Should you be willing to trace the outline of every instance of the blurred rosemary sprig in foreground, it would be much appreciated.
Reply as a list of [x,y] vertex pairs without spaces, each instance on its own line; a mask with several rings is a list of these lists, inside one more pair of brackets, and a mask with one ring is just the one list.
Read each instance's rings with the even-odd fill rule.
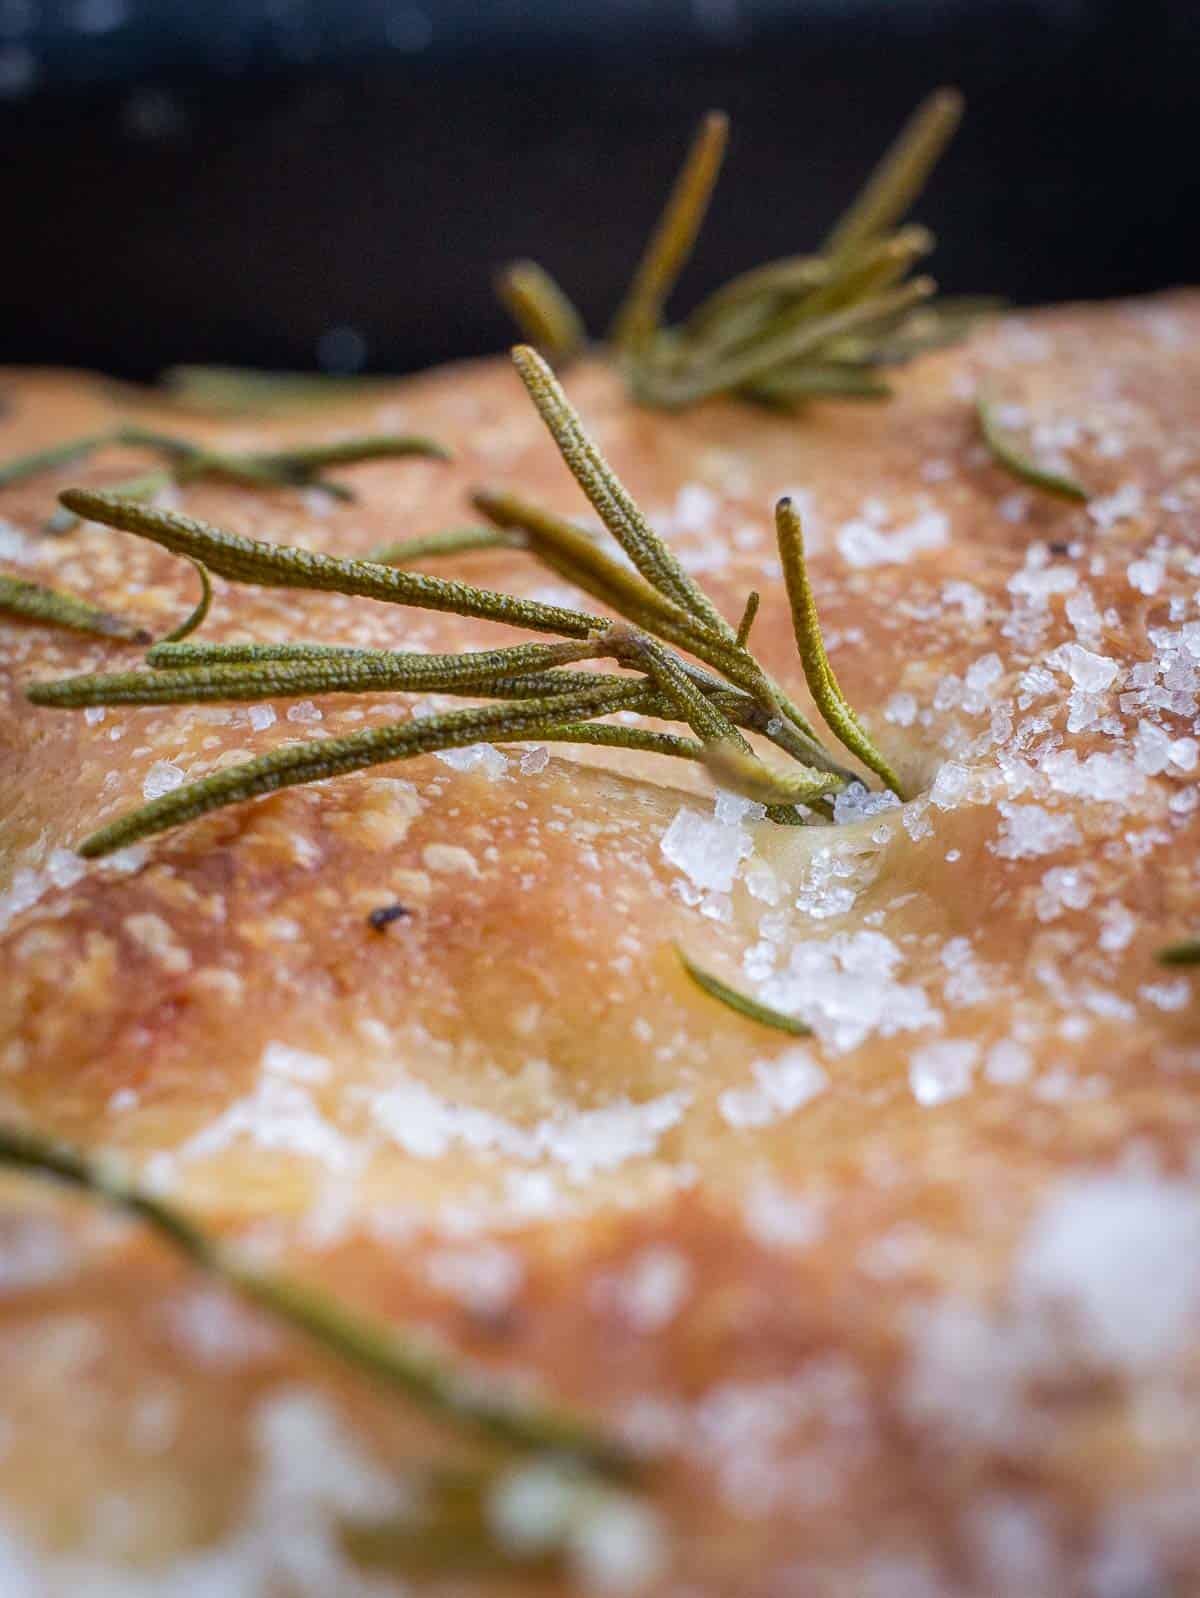
[[[69,489],[61,499],[73,513],[150,539],[234,582],[333,591],[516,625],[559,639],[454,655],[428,655],[305,644],[159,645],[148,655],[149,670],[77,677],[30,686],[31,701],[57,707],[253,699],[378,690],[459,694],[488,704],[374,727],[342,737],[288,745],[187,784],[110,823],[80,844],[84,855],[99,856],[222,807],[289,786],[480,741],[585,743],[634,749],[703,762],[718,783],[765,805],[772,821],[802,823],[852,776],[747,647],[746,616],[738,629],[722,616],[648,522],[591,439],[544,360],[522,346],[513,353],[518,372],[569,468],[630,564],[616,560],[570,523],[509,493],[477,492],[474,503],[491,522],[562,577],[600,600],[619,620],[397,568],[260,542],[107,493]],[[819,710],[837,739],[897,792],[898,779],[846,702],[825,655],[805,567],[798,520],[788,500],[777,506],[777,530],[801,659]],[[617,712],[686,726],[692,737],[605,718]],[[744,735],[757,733],[788,757],[785,765],[768,764]],[[571,670],[572,665],[610,660],[619,671]]]
[[[354,1311],[325,1291],[287,1275],[258,1268],[173,1205],[138,1185],[119,1162],[22,1127],[0,1124],[0,1169],[53,1179],[141,1221],[187,1261],[330,1356],[387,1391],[410,1400],[434,1418],[490,1447],[488,1462],[468,1469],[424,1471],[419,1507],[396,1520],[375,1525],[347,1524],[342,1535],[347,1551],[361,1563],[427,1573],[471,1568],[552,1568],[578,1559],[590,1535],[602,1535],[614,1517],[652,1526],[653,1514],[619,1485],[640,1475],[648,1464],[589,1417],[488,1372],[397,1325]],[[531,1538],[505,1509],[529,1484],[554,1514],[540,1516]]]
[[[959,93],[943,88],[920,105],[853,203],[815,253],[782,258],[737,276],[708,297],[682,324],[665,325],[663,310],[693,250],[723,161],[729,122],[722,112],[704,117],[610,330],[610,345],[635,400],[655,408],[677,409],[717,394],[733,395],[787,410],[819,397],[878,399],[892,392],[880,373],[927,349],[957,341],[993,302],[981,300],[934,301],[935,283],[913,269],[933,249],[933,236],[921,226],[900,226],[957,127],[963,109]],[[564,364],[584,347],[584,323],[566,295],[541,267],[523,260],[498,274],[497,292],[528,338],[555,364]]]

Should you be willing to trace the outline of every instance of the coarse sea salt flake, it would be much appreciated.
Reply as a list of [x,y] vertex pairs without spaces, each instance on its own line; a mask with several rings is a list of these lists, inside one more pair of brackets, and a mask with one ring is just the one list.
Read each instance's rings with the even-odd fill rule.
[[1078,1175],[1063,1179],[1036,1216],[1016,1268],[1016,1290],[1019,1301],[1032,1308],[1073,1315],[1093,1354],[1123,1367],[1136,1369],[1183,1353],[1192,1337],[1200,1307],[1200,1193],[1183,1181],[1146,1175]]
[[1047,657],[1047,665],[1066,673],[1076,686],[1088,692],[1102,692],[1112,687],[1121,672],[1117,661],[1097,654],[1075,643],[1066,643],[1061,645]]
[[913,1053],[909,1067],[909,1081],[912,1092],[918,1103],[925,1107],[934,1107],[962,1096],[970,1090],[973,1068],[980,1052],[978,1044],[970,1040],[940,1040],[924,1045]]
[[751,841],[739,825],[728,825],[682,806],[661,839],[660,847],[667,860],[684,874],[697,889],[723,893],[731,890],[741,862],[752,850]]
[[181,768],[169,761],[161,760],[153,763],[145,775],[142,786],[143,798],[148,801],[159,798],[181,786],[185,780],[185,774]]

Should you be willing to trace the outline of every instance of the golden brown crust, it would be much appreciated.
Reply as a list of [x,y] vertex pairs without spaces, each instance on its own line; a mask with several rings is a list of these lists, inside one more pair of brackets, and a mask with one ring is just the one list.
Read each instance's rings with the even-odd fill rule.
[[[570,393],[630,488],[731,617],[761,588],[755,648],[788,687],[804,692],[769,531],[773,498],[799,494],[826,636],[843,687],[919,798],[831,830],[718,827],[700,779],[658,759],[593,752],[413,762],[221,812],[114,863],[76,864],[69,846],[158,784],[295,736],[333,735],[399,712],[373,698],[317,700],[256,728],[245,706],[68,713],[28,706],[28,681],[137,658],[130,650],[25,624],[1,623],[0,829],[8,887],[0,936],[2,1109],[89,1144],[122,1149],[199,1212],[378,1312],[425,1322],[498,1368],[535,1374],[666,1453],[657,1496],[672,1534],[671,1592],[690,1595],[1190,1591],[1200,1579],[1200,1094],[1192,979],[1154,965],[1157,946],[1197,926],[1195,699],[1200,297],[1008,318],[965,350],[922,359],[885,408],[822,405],[798,423],[719,403],[670,418],[634,411],[598,366],[571,375]],[[362,1454],[383,1482],[438,1435],[179,1268],[145,1238],[13,1180],[0,1215],[0,1500],[17,1561],[38,1561],[49,1587],[141,1593],[202,1568],[219,1592],[365,1592],[311,1509],[336,1489],[281,1483],[292,1447]],[[356,506],[195,484],[186,508],[238,531],[347,553],[463,520],[467,489],[494,482],[579,514],[579,496],[504,362],[438,371],[320,420],[320,429],[413,426],[452,447],[453,466],[410,460],[355,469]],[[126,467],[112,455],[0,496],[2,568],[72,588],[161,634],[194,603],[191,568],[143,543],[94,526],[59,541],[38,534],[54,485],[114,481]],[[335,597],[217,584],[208,636],[483,648],[520,636],[503,628]],[[981,450],[970,397],[981,381],[1021,405],[1095,495],[1087,509],[1015,485]],[[92,379],[33,373],[9,377],[0,456],[104,423],[112,403]],[[703,965],[815,1020],[810,1046],[728,1014],[686,983],[670,949],[677,940]],[[520,553],[481,553],[437,568],[529,595],[556,587]],[[284,1568],[296,1516],[312,1542],[305,1570]],[[398,899],[413,913],[378,933],[369,911]],[[257,445],[285,433],[259,424],[213,433]]]

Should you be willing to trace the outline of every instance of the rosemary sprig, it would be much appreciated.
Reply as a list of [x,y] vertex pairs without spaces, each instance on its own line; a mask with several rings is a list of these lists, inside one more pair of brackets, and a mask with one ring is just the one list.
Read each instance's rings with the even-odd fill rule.
[[588,1469],[608,1475],[627,1476],[637,1463],[622,1445],[599,1430],[591,1421],[558,1404],[519,1396],[480,1371],[466,1369],[399,1328],[349,1310],[323,1291],[281,1274],[266,1273],[245,1262],[175,1207],[138,1187],[115,1162],[22,1128],[0,1125],[0,1165],[48,1177],[77,1188],[144,1222],[185,1258],[313,1341],[316,1345],[386,1387],[402,1392],[431,1412],[512,1449],[567,1455]]
[[800,1019],[786,1015],[736,990],[695,964],[679,946],[675,945],[675,952],[685,973],[703,992],[745,1017],[768,1027],[796,1036],[810,1036],[813,1029]]
[[[246,486],[265,489],[317,486],[343,501],[355,497],[346,486],[325,478],[325,471],[338,466],[409,456],[448,460],[448,451],[431,439],[414,435],[372,435],[271,451],[231,452],[200,445],[174,435],[132,424],[123,424],[105,432],[88,435],[29,454],[0,467],[0,487],[79,460],[107,446],[147,449],[163,458],[164,467],[118,484],[111,491],[127,498],[150,499],[172,483],[183,484],[205,476],[222,478]],[[78,518],[60,509],[47,524],[47,530],[60,534],[71,530]]]
[[78,632],[141,644],[149,643],[151,635],[117,615],[95,607],[77,596],[7,574],[0,574],[0,612],[54,625]]
[[218,365],[175,365],[162,374],[161,384],[171,402],[180,409],[198,414],[226,417],[301,412],[386,390],[392,380],[380,377],[361,377],[316,373],[267,371]]
[[1017,445],[1001,420],[999,403],[980,392],[976,404],[978,421],[985,442],[996,464],[1019,480],[1056,497],[1076,502],[1086,502],[1089,497],[1088,491],[1074,478],[1039,465]]
[[[922,350],[958,340],[994,303],[948,301],[922,307],[935,291],[931,279],[904,277],[934,243],[926,229],[899,224],[921,191],[960,121],[963,100],[955,90],[940,90],[919,107],[815,255],[786,257],[741,274],[717,290],[680,325],[663,326],[662,311],[692,252],[721,167],[729,127],[724,113],[710,112],[702,121],[614,321],[611,345],[634,399],[651,406],[676,409],[722,393],[788,410],[817,398],[882,399],[891,393],[878,368],[904,363]],[[510,291],[504,297],[536,346],[550,342],[527,311],[516,308]],[[578,327],[577,315],[555,284],[553,291],[557,315]],[[520,263],[530,283],[537,268]],[[574,350],[555,350],[557,365]]]
[[[60,497],[69,510],[147,538],[233,581],[338,592],[499,621],[559,635],[564,640],[442,656],[302,643],[200,645],[166,641],[148,653],[149,670],[91,675],[31,686],[33,702],[54,706],[183,703],[364,691],[441,692],[490,701],[473,708],[283,747],[185,786],[107,824],[80,845],[84,855],[100,855],[223,807],[283,788],[480,741],[592,743],[702,761],[718,781],[767,805],[771,820],[799,824],[849,778],[746,646],[758,599],[752,595],[736,632],[682,568],[597,449],[543,360],[524,347],[513,356],[566,461],[638,571],[621,566],[572,525],[512,496],[477,492],[475,502],[510,538],[516,529],[531,552],[618,612],[618,621],[365,561],[352,560],[251,540],[184,516],[88,490],[68,490]],[[822,716],[850,749],[893,785],[893,775],[844,700],[824,650],[798,532],[785,518],[780,537],[802,662]],[[740,730],[759,732],[792,758],[786,771],[767,766]],[[696,738],[603,719],[618,711],[689,726]],[[608,658],[627,674],[569,668]],[[673,643],[704,664],[673,653]]]

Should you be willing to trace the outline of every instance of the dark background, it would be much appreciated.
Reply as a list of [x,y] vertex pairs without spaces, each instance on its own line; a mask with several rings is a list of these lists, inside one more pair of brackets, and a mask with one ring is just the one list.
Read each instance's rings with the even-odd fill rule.
[[536,255],[576,296],[595,331],[605,325],[699,113],[716,104],[734,114],[732,151],[699,253],[681,288],[682,305],[732,271],[815,243],[917,99],[943,81],[968,93],[967,121],[917,214],[941,235],[933,267],[946,291],[999,293],[1019,302],[1132,293],[1200,279],[1200,185],[1196,166],[1200,0],[511,0],[0,0],[0,361],[71,362],[143,378],[176,360],[394,371],[502,346],[510,331],[490,292],[490,267],[514,254]]

